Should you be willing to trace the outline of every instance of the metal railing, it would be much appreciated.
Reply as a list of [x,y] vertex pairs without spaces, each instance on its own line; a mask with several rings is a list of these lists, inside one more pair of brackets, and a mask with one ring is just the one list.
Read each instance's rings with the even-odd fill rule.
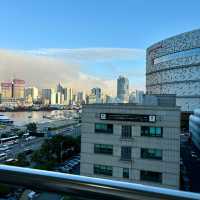
[[47,191],[51,192],[62,193],[78,197],[90,199],[114,199],[127,200],[164,200],[200,200],[200,194],[175,190],[156,187],[148,186],[140,184],[130,183],[111,180],[81,176],[48,171],[41,170],[3,165],[0,165],[0,183],[10,184],[14,185],[23,186],[30,189],[36,189],[42,191]]

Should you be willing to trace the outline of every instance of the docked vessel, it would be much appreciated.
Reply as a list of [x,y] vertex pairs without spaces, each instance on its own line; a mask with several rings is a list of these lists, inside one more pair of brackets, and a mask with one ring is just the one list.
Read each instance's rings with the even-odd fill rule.
[[12,120],[6,116],[1,114],[0,115],[0,124],[13,124],[13,120]]

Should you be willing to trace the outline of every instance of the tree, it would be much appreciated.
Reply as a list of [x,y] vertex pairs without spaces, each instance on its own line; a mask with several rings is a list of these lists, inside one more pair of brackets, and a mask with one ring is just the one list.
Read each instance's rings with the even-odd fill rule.
[[31,123],[27,124],[27,131],[29,131],[31,133],[36,133],[37,131],[37,127],[36,123],[32,122],[34,123]]

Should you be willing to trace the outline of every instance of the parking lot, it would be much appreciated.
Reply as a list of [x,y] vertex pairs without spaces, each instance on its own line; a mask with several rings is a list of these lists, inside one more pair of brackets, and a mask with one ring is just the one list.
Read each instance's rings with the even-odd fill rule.
[[80,173],[80,155],[75,155],[77,156],[72,156],[71,158],[66,161],[65,161],[57,167],[54,169],[57,171],[65,173],[77,174],[78,176]]

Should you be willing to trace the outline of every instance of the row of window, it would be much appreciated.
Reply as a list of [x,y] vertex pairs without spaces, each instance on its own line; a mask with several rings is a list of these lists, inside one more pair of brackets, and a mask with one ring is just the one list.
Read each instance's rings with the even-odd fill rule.
[[195,49],[191,49],[187,50],[174,53],[162,56],[154,59],[153,64],[157,64],[168,61],[177,59],[178,58],[182,58],[187,57],[200,55],[200,48],[193,48]]
[[[140,173],[140,180],[145,181],[149,181],[153,182],[162,183],[162,173],[158,172],[149,171],[141,170]],[[94,169],[93,167],[94,173],[94,174],[99,175],[112,176],[113,174],[113,167],[111,166],[104,165],[100,165],[94,164]],[[123,172],[122,176],[123,178],[127,178],[128,180],[129,176],[129,168],[123,168]]]
[[[142,126],[141,129],[141,136],[159,137],[162,137],[163,133],[163,128],[161,127],[156,127]],[[97,123],[95,123],[95,133],[105,133],[112,134],[113,132],[113,124]],[[124,138],[131,138],[132,136],[132,126],[128,125],[122,125],[121,133],[121,137]]]
[[[141,148],[141,158],[146,159],[151,159],[162,160],[162,150],[158,149],[146,148]],[[113,145],[105,144],[94,144],[94,153],[105,154],[109,155],[113,155]],[[121,160],[128,161],[130,161],[132,156],[131,150],[132,152],[132,147],[128,146],[122,146],[121,149]]]

